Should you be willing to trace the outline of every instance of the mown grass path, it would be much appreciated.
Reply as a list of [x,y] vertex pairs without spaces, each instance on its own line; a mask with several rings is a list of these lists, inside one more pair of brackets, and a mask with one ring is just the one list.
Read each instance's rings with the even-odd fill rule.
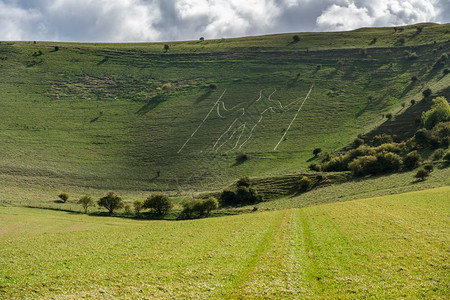
[[111,298],[206,299],[295,298],[300,299],[409,298],[446,299],[450,293],[449,283],[450,233],[450,186],[436,189],[303,208],[188,221],[137,221],[16,207],[0,207],[0,299],[46,298]]

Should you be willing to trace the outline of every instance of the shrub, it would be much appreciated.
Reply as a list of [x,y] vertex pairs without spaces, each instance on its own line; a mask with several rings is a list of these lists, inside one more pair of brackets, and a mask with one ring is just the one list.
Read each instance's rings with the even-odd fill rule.
[[306,192],[312,189],[314,184],[312,180],[309,178],[305,176],[302,176],[299,181],[298,184],[298,191],[302,192]]
[[220,197],[220,201],[222,205],[233,205],[237,204],[235,192],[230,190],[225,190],[221,193]]
[[237,181],[236,185],[237,187],[241,186],[250,187],[251,183],[251,179],[248,177],[243,177]]
[[317,157],[320,152],[322,152],[322,149],[320,148],[315,148],[313,151],[313,155]]
[[406,150],[406,144],[404,143],[386,143],[374,148],[374,149],[376,153],[387,152],[391,152],[399,154],[400,153]]
[[97,202],[99,206],[103,207],[107,209],[110,215],[112,215],[114,211],[114,210],[119,209],[124,207],[124,204],[121,198],[122,197],[117,196],[114,192],[109,192],[105,197],[99,198],[101,199]]
[[293,41],[296,42],[300,41],[300,39],[299,35],[294,35],[293,37]]
[[323,164],[321,167],[322,170],[326,172],[332,172],[347,171],[348,169],[347,161],[346,161],[342,155],[331,158],[329,161],[328,161],[324,163]]
[[420,154],[416,151],[411,151],[413,152],[409,152],[405,157],[403,163],[404,163],[404,167],[408,169],[412,169],[418,167],[420,162],[422,158]]
[[414,99],[410,99],[412,100],[410,101],[411,105],[415,105],[416,101]]
[[393,139],[391,135],[386,134],[382,133],[384,134],[377,135],[373,137],[371,141],[371,145],[375,146],[379,146],[383,144],[389,143],[393,143]]
[[392,113],[387,113],[386,116],[387,119],[390,120],[391,120],[393,116]]
[[425,98],[429,97],[432,93],[432,90],[429,88],[425,89],[422,93],[422,94]]
[[362,176],[370,174],[374,174],[376,173],[377,165],[377,159],[375,156],[371,155],[366,155],[368,156],[362,156],[357,158],[351,162],[350,162],[348,166],[349,168],[355,176]]
[[140,213],[144,208],[144,201],[140,200],[137,200],[133,202],[134,210],[136,215],[139,215]]
[[398,43],[403,44],[406,42],[405,38],[403,37],[399,38],[397,40]]
[[56,51],[54,52],[59,51],[59,46],[54,46],[54,51]]
[[411,81],[413,81],[413,82],[418,80],[418,77],[415,75],[411,77]]
[[165,44],[164,46],[164,50],[166,53],[169,49],[170,48],[168,44]]
[[422,181],[423,181],[429,176],[429,172],[424,169],[419,169],[414,177]]
[[315,171],[319,172],[321,170],[319,165],[315,163],[312,163],[308,166],[311,171]]
[[414,138],[418,146],[424,146],[428,145],[429,139],[430,139],[430,135],[429,131],[424,128],[417,130],[414,136]]
[[164,194],[153,194],[144,201],[144,208],[150,209],[152,211],[157,215],[160,216],[165,216],[171,210],[173,206],[172,202],[168,196]]
[[432,153],[431,158],[434,161],[440,160],[444,155],[445,154],[444,149],[440,148],[438,149],[437,149]]
[[447,68],[446,67],[443,71],[443,74],[446,75],[450,73],[450,70]]
[[242,163],[250,159],[251,157],[248,155],[244,153],[240,153],[238,154],[237,154],[235,158],[238,163]]
[[430,110],[426,111],[427,112],[422,113],[422,123],[426,129],[430,129],[440,122],[450,121],[450,106],[447,100],[443,97],[438,97],[433,100],[433,104]]
[[209,84],[209,87],[211,91],[215,91],[217,89],[217,85],[213,83]]
[[357,148],[362,145],[364,144],[364,139],[360,138],[355,138],[352,144],[353,149],[354,148]]
[[127,203],[124,207],[125,214],[127,215],[131,215],[132,213],[131,206],[128,204]]
[[220,200],[220,204],[224,206],[231,205],[229,206],[254,204],[262,201],[262,197],[258,193],[256,189],[252,187],[238,186],[236,190],[237,191],[225,190],[221,193]]
[[403,163],[402,158],[397,154],[390,152],[382,152],[384,153],[377,154],[378,167],[377,171],[381,173],[390,172],[394,172],[398,171],[401,167]]
[[69,199],[69,195],[68,194],[63,192],[64,193],[60,193],[58,196],[64,203]]
[[205,217],[209,216],[210,212],[218,208],[218,203],[217,199],[213,197],[210,197],[206,199],[194,199],[183,203],[183,209],[180,214],[179,218],[183,219],[187,219],[197,217]]
[[433,172],[434,168],[433,164],[425,164],[423,167],[426,171],[430,173]]
[[204,41],[204,37],[200,37],[199,39],[200,41]]
[[450,151],[446,151],[445,155],[444,153],[443,159],[446,163],[450,163]]
[[422,26],[418,26],[417,28],[416,26],[416,31],[418,34],[422,32],[423,28]]
[[88,210],[89,207],[94,206],[95,206],[95,204],[91,196],[87,195],[84,195],[79,199],[77,203],[82,205],[83,208],[85,213],[87,214]]

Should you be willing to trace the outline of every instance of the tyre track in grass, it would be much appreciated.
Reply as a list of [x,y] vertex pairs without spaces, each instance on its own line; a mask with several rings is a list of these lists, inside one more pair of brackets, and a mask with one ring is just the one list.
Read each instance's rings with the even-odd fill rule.
[[264,254],[267,250],[274,246],[278,235],[274,233],[279,233],[289,216],[289,211],[280,211],[270,227],[253,253],[249,258],[247,258],[243,264],[243,268],[235,275],[231,274],[229,280],[218,293],[218,295],[213,295],[213,298],[240,299],[240,290],[253,273]]
[[315,254],[313,250],[312,236],[308,218],[305,213],[303,209],[299,209],[299,216],[301,224],[302,232],[302,236],[304,251],[304,264],[303,268],[305,271],[305,276],[312,289],[318,291],[322,290],[322,276],[319,271],[319,267],[315,257]]

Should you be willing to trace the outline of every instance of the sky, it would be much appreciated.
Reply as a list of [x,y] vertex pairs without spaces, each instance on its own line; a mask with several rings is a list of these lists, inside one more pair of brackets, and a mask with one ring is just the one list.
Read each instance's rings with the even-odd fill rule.
[[187,40],[221,38],[291,32],[352,30],[360,27],[405,25],[423,22],[450,23],[450,0],[0,0],[0,40],[23,40],[87,42],[137,42]]

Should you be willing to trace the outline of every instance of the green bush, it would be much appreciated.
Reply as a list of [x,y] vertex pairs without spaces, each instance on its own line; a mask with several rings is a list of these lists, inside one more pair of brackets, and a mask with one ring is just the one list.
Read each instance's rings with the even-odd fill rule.
[[237,181],[236,186],[242,186],[249,187],[251,184],[251,179],[248,177],[243,177],[241,178]]
[[379,146],[383,144],[392,143],[393,143],[393,139],[391,135],[386,134],[382,133],[384,134],[377,135],[372,138],[371,143],[372,146]]
[[422,181],[423,181],[430,175],[429,172],[424,169],[419,169],[414,177]]
[[432,91],[430,88],[425,89],[422,93],[422,94],[424,97],[425,98],[429,97],[430,95],[431,97]]
[[187,219],[199,217],[205,217],[209,216],[211,211],[218,208],[218,203],[217,199],[213,197],[210,197],[206,199],[194,199],[183,203],[183,209],[180,214],[179,219]]
[[245,205],[254,204],[262,201],[262,197],[258,193],[256,189],[252,187],[238,186],[236,190],[237,191],[225,190],[221,193],[220,200],[220,204],[223,206],[228,206]]
[[144,208],[144,201],[140,200],[137,200],[133,202],[134,210],[135,214],[137,215],[141,214],[140,213]]
[[433,172],[434,168],[433,164],[429,163],[427,165],[426,163],[423,167],[426,171],[430,173]]
[[422,123],[426,129],[431,129],[440,122],[445,122],[450,121],[450,106],[447,100],[443,97],[438,97],[433,100],[433,104],[430,110],[427,111],[422,114]]
[[404,158],[404,162],[403,160],[404,166],[404,167],[408,169],[412,169],[418,167],[422,158],[420,154],[416,151],[411,151],[413,152],[409,152]]
[[322,149],[320,148],[315,148],[313,151],[313,155],[317,157],[320,152],[322,152]]
[[112,215],[114,211],[114,210],[119,209],[124,207],[124,204],[121,198],[122,197],[117,196],[114,192],[109,192],[105,197],[99,198],[101,199],[97,202],[99,206],[103,207],[107,209],[110,215]]
[[377,163],[378,165],[377,159],[378,158],[373,155],[365,155],[367,156],[362,156],[357,158],[351,162],[349,164],[349,168],[355,176],[364,176],[370,174],[376,174],[377,170]]
[[381,173],[395,172],[399,170],[402,167],[403,163],[402,158],[397,154],[390,152],[385,152],[377,154],[378,168],[378,172]]
[[124,206],[124,211],[126,215],[130,215],[132,214],[131,205],[127,204]]
[[85,213],[87,214],[88,210],[89,207],[94,206],[95,206],[95,204],[92,198],[88,195],[84,195],[79,199],[77,203],[82,205],[83,208]]
[[298,191],[302,192],[306,192],[312,189],[314,185],[314,182],[309,178],[305,176],[302,176],[299,181],[298,184]]
[[332,158],[321,166],[321,169],[326,172],[332,172],[347,171],[348,169],[348,165],[347,160],[343,157],[345,156],[340,155]]
[[428,146],[430,138],[430,133],[424,128],[417,130],[414,136],[415,141],[418,146]]
[[315,171],[319,172],[321,169],[319,165],[315,163],[312,163],[308,166],[311,171]]
[[154,213],[159,216],[165,216],[171,210],[173,206],[172,202],[168,196],[164,194],[153,194],[144,201],[144,208],[150,209]]
[[450,163],[450,151],[446,151],[445,155],[444,153],[443,159],[446,163]]
[[444,149],[440,148],[438,149],[437,149],[432,153],[431,158],[434,161],[440,160],[444,155],[445,153]]
[[58,196],[64,203],[69,199],[69,195],[68,194],[63,192],[64,193],[60,193]]

